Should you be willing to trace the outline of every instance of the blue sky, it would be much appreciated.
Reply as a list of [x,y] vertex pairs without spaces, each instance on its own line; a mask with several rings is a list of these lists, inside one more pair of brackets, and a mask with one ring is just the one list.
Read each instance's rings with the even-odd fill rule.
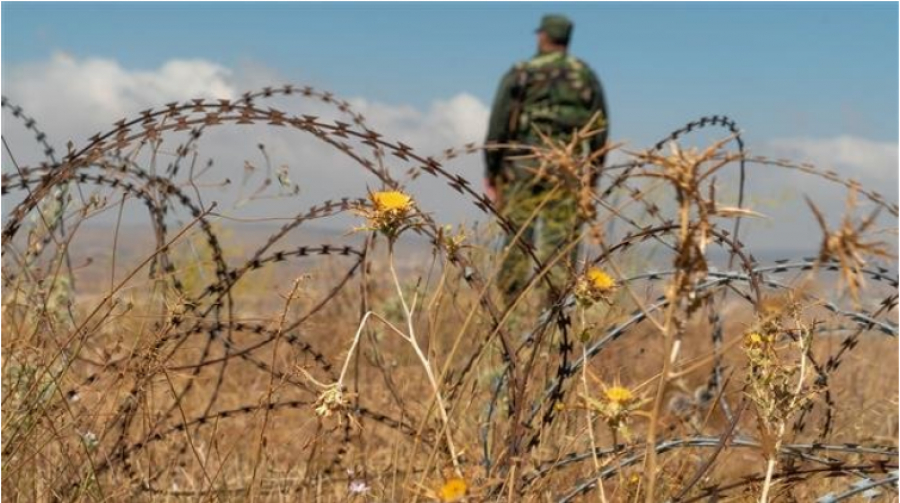
[[56,50],[80,57],[99,56],[111,58],[132,69],[153,68],[172,58],[202,58],[230,67],[248,63],[264,65],[292,81],[317,83],[343,95],[422,106],[435,99],[466,91],[488,103],[500,74],[515,60],[526,57],[533,51],[533,29],[542,13],[561,11],[577,23],[572,50],[597,70],[607,89],[616,136],[643,143],[704,112],[732,114],[755,138],[852,134],[876,140],[896,140],[898,133],[898,8],[896,3],[552,3],[391,3],[387,4],[259,3],[65,3],[3,3],[2,58],[4,67],[49,57]]

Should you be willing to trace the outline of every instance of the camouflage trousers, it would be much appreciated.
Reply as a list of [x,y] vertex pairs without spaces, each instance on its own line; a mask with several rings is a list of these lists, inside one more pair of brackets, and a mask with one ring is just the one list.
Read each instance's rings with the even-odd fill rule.
[[[555,188],[549,183],[530,177],[505,182],[498,187],[501,215],[513,223],[518,230],[527,224],[517,239],[532,248],[542,263],[552,260],[572,239],[576,238],[582,222],[579,216],[576,195],[562,187]],[[498,285],[509,304],[525,289],[529,280],[537,270],[533,259],[519,247],[512,246],[502,264],[498,277]],[[565,256],[559,258],[548,273],[551,280],[558,287],[563,287],[568,268],[574,266],[578,256],[578,246],[573,246]],[[516,235],[505,235],[504,240],[504,249],[514,241]]]

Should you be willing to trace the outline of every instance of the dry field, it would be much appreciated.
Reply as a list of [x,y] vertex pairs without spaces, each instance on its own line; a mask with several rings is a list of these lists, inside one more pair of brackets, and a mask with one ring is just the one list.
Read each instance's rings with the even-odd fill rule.
[[[436,159],[370,130],[348,104],[315,89],[286,86],[248,94],[234,102],[193,100],[139,113],[67,152],[55,152],[27,113],[4,99],[4,117],[33,131],[48,160],[43,165],[21,166],[13,159],[3,167],[2,484],[4,501],[815,501],[897,501],[898,368],[895,245],[898,205],[839,175],[802,164],[748,155],[735,122],[720,116],[695,120],[644,151],[623,153],[627,161],[600,169],[574,148],[590,131],[579,131],[570,145],[552,143],[532,150],[544,176],[577,195],[585,225],[553,256],[540,256],[519,238],[520,228],[502,217],[475,184],[444,169],[445,160],[495,146],[467,146]],[[193,170],[206,131],[218,128],[287,129],[337,150],[380,184],[360,188],[363,198],[323,201],[274,226],[234,226],[203,190]],[[745,204],[744,181],[758,167],[802,173],[847,189],[846,216],[827,222],[812,201],[808,211],[821,219],[822,241],[815,256],[762,262],[741,241],[741,223],[759,216]],[[446,184],[446,195],[479,207],[496,229],[449,227],[427,212],[407,183],[423,176]],[[525,253],[535,264],[528,290],[509,306],[495,290],[497,268],[508,253]],[[302,102],[333,105],[341,121],[303,115]],[[679,148],[698,129],[720,135],[705,149]],[[273,171],[260,189],[290,192],[290,183]],[[144,221],[123,223],[125,204],[141,209]],[[586,245],[582,262],[567,263],[569,246]],[[291,111],[269,106],[274,97],[298,103]],[[332,221],[354,223],[330,234],[318,231]],[[498,234],[509,235],[510,246],[493,247]],[[547,274],[558,263],[566,275]],[[725,258],[712,268],[710,255]],[[598,175],[599,191],[587,186]]]

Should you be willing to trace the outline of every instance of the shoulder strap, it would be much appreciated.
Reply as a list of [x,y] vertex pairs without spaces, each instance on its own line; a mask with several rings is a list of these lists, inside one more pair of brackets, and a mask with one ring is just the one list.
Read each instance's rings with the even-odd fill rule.
[[509,117],[509,130],[514,140],[519,128],[519,122],[522,111],[525,96],[529,80],[528,62],[520,62],[514,66],[514,82],[511,91],[511,105]]

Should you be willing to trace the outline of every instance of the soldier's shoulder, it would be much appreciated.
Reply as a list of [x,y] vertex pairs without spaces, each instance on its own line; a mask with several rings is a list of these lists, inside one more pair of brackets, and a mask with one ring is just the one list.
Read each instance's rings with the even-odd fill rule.
[[511,78],[520,72],[525,71],[528,67],[528,60],[524,60],[520,61],[514,63],[504,74],[504,78]]
[[517,61],[510,67],[509,73],[514,73],[522,71],[528,69],[531,65],[534,58]]
[[594,87],[598,87],[601,85],[599,76],[589,64],[582,60],[573,56],[570,56],[570,64],[573,69],[589,81],[592,82]]
[[586,71],[584,72],[594,73],[593,68],[585,61],[577,57],[572,55],[567,55],[567,63],[571,66],[576,69]]
[[526,69],[537,69],[552,66],[556,66],[565,58],[561,58],[559,53],[549,53],[541,54],[539,53],[526,60],[521,62],[522,67]]

